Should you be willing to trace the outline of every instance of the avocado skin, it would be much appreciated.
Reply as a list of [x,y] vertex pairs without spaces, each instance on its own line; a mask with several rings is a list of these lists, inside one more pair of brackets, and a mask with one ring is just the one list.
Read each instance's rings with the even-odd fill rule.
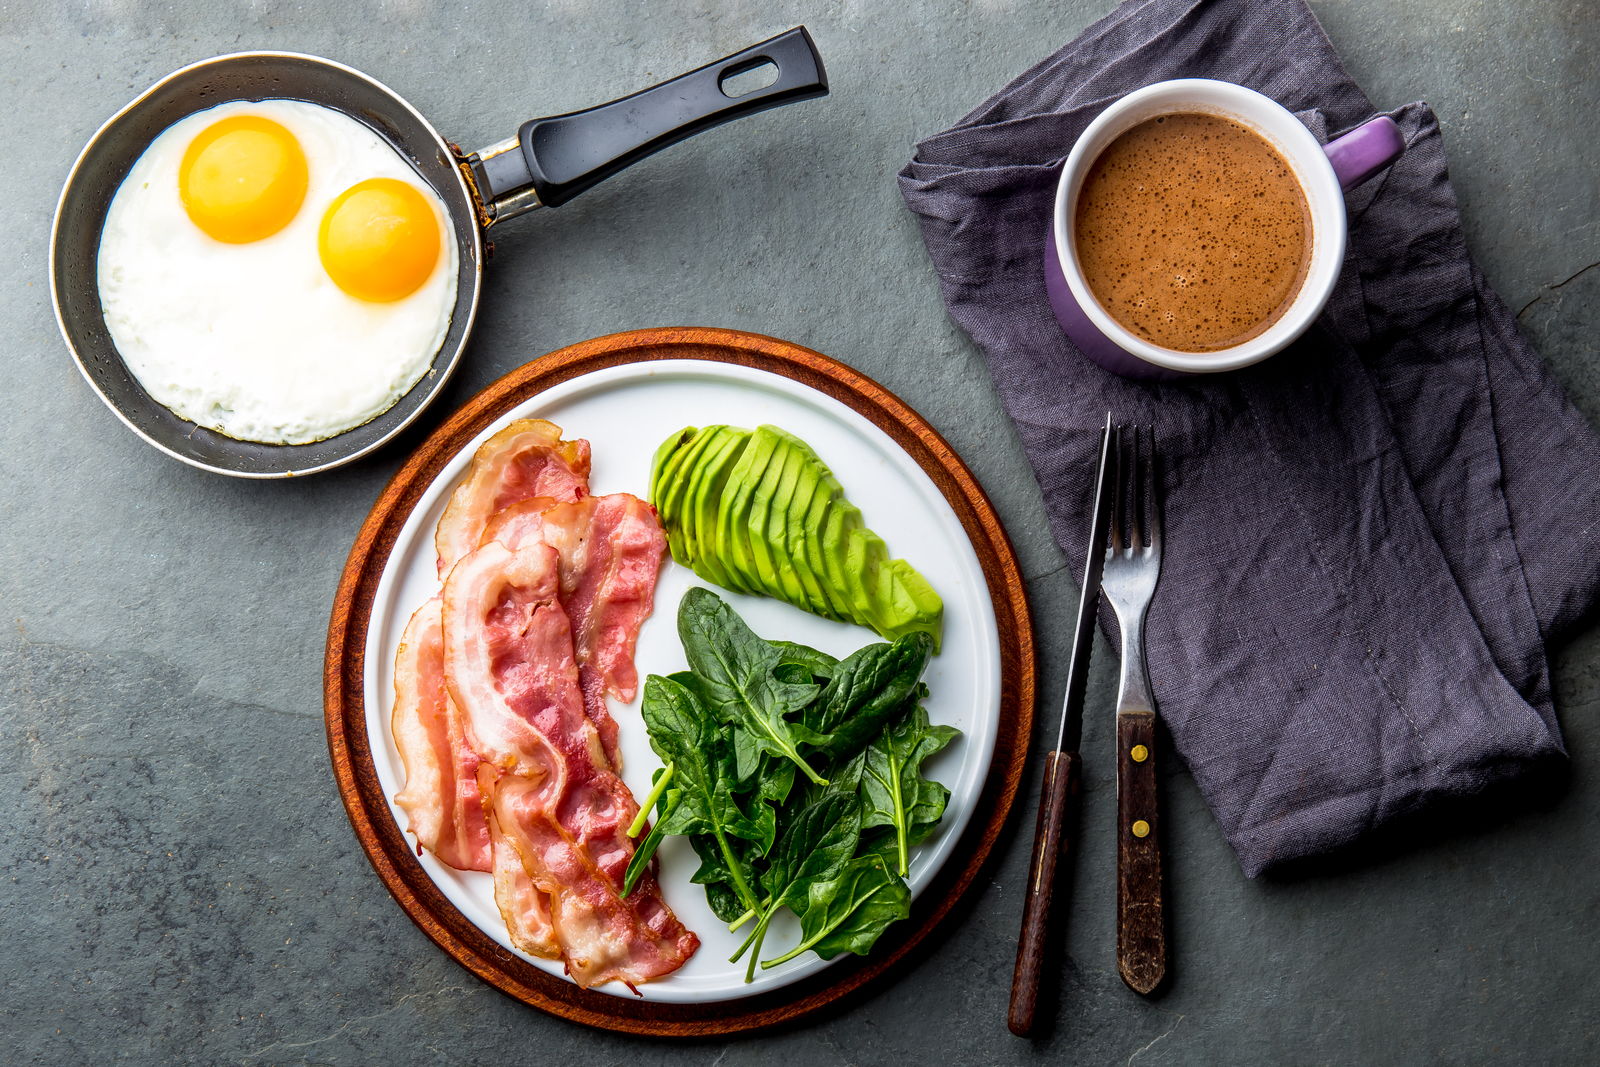
[[658,449],[652,462],[651,495],[659,510],[674,557],[711,582],[739,592],[770,595],[818,615],[867,626],[890,640],[917,631],[929,633],[937,650],[942,630],[942,601],[929,583],[904,560],[891,558],[883,539],[866,527],[860,510],[848,500],[830,469],[803,440],[775,426],[764,425],[752,430],[718,424],[700,429],[690,427],[672,436]]

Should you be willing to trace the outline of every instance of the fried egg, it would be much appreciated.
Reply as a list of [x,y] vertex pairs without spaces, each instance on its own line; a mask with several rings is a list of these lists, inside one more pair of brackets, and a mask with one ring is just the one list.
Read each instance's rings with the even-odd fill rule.
[[456,296],[458,257],[448,215],[438,194],[373,130],[338,111],[301,101],[229,102],[188,116],[162,132],[136,161],[109,206],[98,251],[98,282],[105,323],[124,363],[151,397],[185,419],[237,439],[276,444],[312,443],[363,425],[391,407],[427,374],[448,330]]

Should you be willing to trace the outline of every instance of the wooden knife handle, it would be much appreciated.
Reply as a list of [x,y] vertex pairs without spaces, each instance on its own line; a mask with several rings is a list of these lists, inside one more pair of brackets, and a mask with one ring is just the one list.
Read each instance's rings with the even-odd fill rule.
[[1118,852],[1117,857],[1118,891],[1117,955],[1119,972],[1127,985],[1140,994],[1149,994],[1165,978],[1166,951],[1155,759],[1156,718],[1154,712],[1124,710],[1117,713]]
[[1008,1016],[1008,1027],[1016,1036],[1027,1037],[1033,1033],[1041,972],[1044,968],[1050,937],[1055,881],[1062,856],[1070,851],[1069,831],[1075,824],[1080,785],[1081,760],[1077,752],[1052,751],[1048,754],[1039,809],[1023,919],[1021,927]]

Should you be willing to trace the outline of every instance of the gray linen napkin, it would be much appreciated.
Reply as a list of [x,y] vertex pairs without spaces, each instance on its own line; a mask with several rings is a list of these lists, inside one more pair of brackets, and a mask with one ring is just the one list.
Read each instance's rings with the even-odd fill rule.
[[1384,824],[1522,775],[1563,758],[1544,650],[1594,604],[1600,580],[1600,442],[1554,383],[1466,252],[1435,115],[1422,103],[1393,112],[1408,150],[1386,174],[1347,195],[1352,235],[1340,286],[1309,335],[1273,359],[1238,373],[1155,384],[1121,380],[1086,360],[1059,331],[1046,301],[1041,261],[1056,177],[1078,134],[1108,103],[1159,79],[1200,76],[1236,81],[1278,100],[1325,141],[1373,113],[1302,0],[1130,0],[944,132],[925,140],[900,176],[902,194],[919,219],[950,315],[982,349],[1041,485],[1054,532],[1069,560],[1082,559],[1095,438],[1108,409],[1120,420],[1154,423],[1166,462],[1165,565],[1148,626],[1149,668],[1163,720],[1247,874],[1337,848]]

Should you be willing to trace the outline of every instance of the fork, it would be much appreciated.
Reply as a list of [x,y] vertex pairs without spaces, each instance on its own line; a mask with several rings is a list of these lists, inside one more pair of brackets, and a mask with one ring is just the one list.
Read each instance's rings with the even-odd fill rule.
[[1121,677],[1116,714],[1118,815],[1117,834],[1118,913],[1117,944],[1118,969],[1125,983],[1139,994],[1150,994],[1163,979],[1167,967],[1156,785],[1155,752],[1156,708],[1151,694],[1144,652],[1144,624],[1160,571],[1162,541],[1152,428],[1136,428],[1119,442],[1115,499],[1101,589],[1116,613],[1122,637]]

